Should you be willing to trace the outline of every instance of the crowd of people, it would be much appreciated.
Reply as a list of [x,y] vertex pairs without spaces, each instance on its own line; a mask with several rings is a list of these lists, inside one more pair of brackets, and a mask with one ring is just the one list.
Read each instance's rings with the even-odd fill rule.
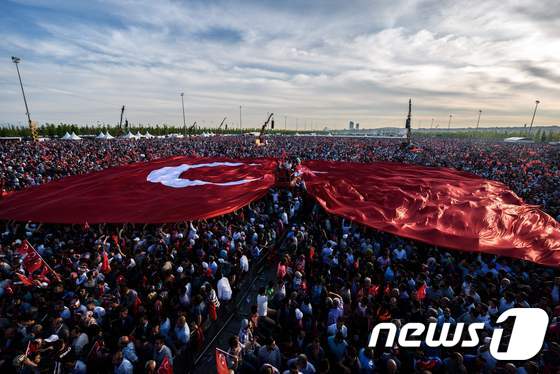
[[557,146],[544,144],[519,144],[480,140],[429,138],[415,138],[416,149],[412,152],[399,146],[399,139],[320,137],[303,136],[299,137],[271,136],[267,137],[267,146],[255,147],[254,136],[223,136],[219,137],[165,138],[132,140],[117,139],[108,141],[93,140],[71,141],[47,141],[30,144],[13,141],[0,142],[0,188],[4,193],[61,178],[68,175],[81,174],[123,164],[181,155],[240,158],[245,157],[281,157],[286,154],[301,160],[313,159],[363,162],[386,161],[413,163],[428,166],[441,166],[469,172],[486,178],[503,182],[529,203],[540,205],[548,213],[556,218],[560,213],[560,192],[557,187],[560,182],[560,158]]
[[[232,214],[208,220],[167,225],[51,225],[29,222],[1,222],[0,252],[0,367],[8,372],[29,373],[151,373],[168,364],[178,372],[188,371],[195,353],[205,345],[205,329],[224,314],[254,263],[268,250],[276,251],[275,278],[256,295],[251,315],[241,322],[240,333],[231,337],[227,357],[228,368],[235,372],[351,373],[464,372],[496,373],[553,372],[560,370],[559,326],[555,318],[560,316],[560,274],[556,270],[506,258],[440,249],[371,230],[325,213],[306,196],[304,186],[273,189],[268,196]],[[368,162],[379,160],[451,167],[503,182],[528,202],[540,205],[548,213],[560,220],[560,155],[552,146],[443,139],[418,139],[414,151],[401,148],[396,141],[359,138],[310,137],[269,137],[267,146],[256,147],[251,137],[195,137],[188,139],[100,140],[27,142],[0,142],[0,177],[3,194],[70,175],[87,173],[113,166],[179,155],[222,157],[287,157],[291,160],[320,159]],[[485,322],[484,336],[478,346],[468,349],[382,347],[367,347],[372,326],[383,321],[436,323]],[[488,341],[500,313],[514,306],[543,308],[553,318],[541,353],[528,362],[497,362],[488,352]],[[33,286],[23,284],[16,274],[22,267],[18,248],[28,241],[52,268]],[[284,232],[283,248],[275,248]]]

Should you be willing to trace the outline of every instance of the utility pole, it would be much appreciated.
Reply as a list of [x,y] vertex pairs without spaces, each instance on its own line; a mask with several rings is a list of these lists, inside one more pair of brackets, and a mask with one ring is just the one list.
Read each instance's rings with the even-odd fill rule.
[[182,92],[180,93],[182,104],[182,108],[183,120],[183,124],[184,132],[186,129],[186,121],[184,105],[184,92]]
[[540,101],[538,100],[535,101],[535,106],[532,118],[529,129],[528,133],[530,134],[531,132],[535,117],[538,105],[539,105]]
[[452,114],[449,115],[448,130],[450,130],[450,127],[452,118]]
[[434,121],[434,118],[432,118],[430,127],[430,131],[433,127]]
[[26,111],[26,113],[28,121],[28,125],[30,129],[31,135],[33,140],[36,141],[38,140],[38,136],[37,131],[35,124],[31,120],[27,102],[21,77],[18,65],[21,61],[22,60],[18,57],[12,56],[11,58],[13,63],[15,64],[21,89]]
[[476,128],[478,131],[481,116],[482,110],[479,110],[479,113],[477,123]]

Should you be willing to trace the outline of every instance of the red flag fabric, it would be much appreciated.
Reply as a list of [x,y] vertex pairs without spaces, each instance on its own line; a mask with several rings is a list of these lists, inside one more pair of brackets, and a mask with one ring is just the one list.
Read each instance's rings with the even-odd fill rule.
[[560,266],[560,224],[535,206],[526,204],[502,183],[487,180],[471,174],[446,168],[435,168],[399,163],[377,162],[368,164],[345,162],[319,161],[304,161],[300,169],[307,190],[327,211],[382,231],[452,249],[481,252],[517,258],[555,267]]
[[[382,162],[368,164],[330,161],[304,161],[300,168],[307,190],[327,211],[382,231],[452,249],[480,252],[523,259],[549,266],[560,266],[560,224],[534,206],[526,204],[503,184],[451,169]],[[276,182],[276,161],[272,159],[231,160],[217,158],[175,157],[143,163],[137,163],[80,176],[74,176],[14,193],[0,201],[0,219],[54,223],[161,223],[210,218],[232,212],[265,195]],[[27,267],[37,270],[42,265],[36,257],[26,255]]]
[[34,340],[33,341],[29,341],[27,346],[25,354],[29,356],[31,354],[38,351],[40,347],[40,343],[38,341]]
[[16,275],[23,284],[23,285],[28,286],[33,286],[33,282],[31,279],[20,273],[17,273],[16,271]]
[[40,255],[27,240],[24,240],[17,250],[20,255],[24,256],[23,261],[23,266],[25,270],[30,276],[29,280],[33,280],[33,273],[41,269],[42,271],[36,278],[42,282],[51,282],[46,276],[47,274],[52,273],[58,281],[61,277],[46,263]]
[[18,249],[18,253],[24,257],[23,262],[23,266],[27,273],[31,274],[40,269],[45,264],[42,258],[30,244],[27,240],[24,240],[20,247]]
[[82,224],[109,223],[153,223],[176,222],[214,217],[232,212],[265,195],[270,187],[275,183],[275,160],[269,159],[231,160],[214,158],[175,157],[143,163],[136,163],[84,175],[72,176],[60,180],[19,191],[7,197],[0,202],[0,219],[54,223],[78,223]]
[[31,247],[30,243],[26,240],[24,240],[17,250],[20,255],[25,255],[30,251]]
[[107,274],[112,271],[110,266],[108,257],[107,252],[106,250],[103,250],[103,258],[102,262],[101,269],[100,269],[103,274]]
[[95,359],[98,354],[101,350],[102,349],[102,345],[100,344],[99,340],[96,340],[94,344],[92,346],[88,354],[87,359],[89,361]]
[[229,368],[228,367],[226,358],[225,353],[218,349],[216,349],[215,353],[217,374],[229,374],[230,372]]
[[424,300],[426,298],[427,290],[427,285],[424,283],[418,288],[417,293],[417,299],[420,301]]
[[166,355],[163,359],[161,364],[157,371],[157,374],[173,374],[173,368],[167,356]]

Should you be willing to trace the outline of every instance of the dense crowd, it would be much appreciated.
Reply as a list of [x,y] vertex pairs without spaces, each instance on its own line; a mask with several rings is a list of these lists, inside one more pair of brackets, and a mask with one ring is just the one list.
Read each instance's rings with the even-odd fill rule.
[[285,154],[302,160],[311,159],[343,160],[361,162],[382,161],[404,162],[432,166],[443,166],[473,173],[486,178],[503,182],[528,202],[542,206],[545,211],[556,218],[560,213],[560,153],[557,146],[542,144],[518,144],[478,140],[464,140],[429,138],[415,140],[416,150],[412,152],[399,146],[399,140],[386,139],[323,137],[267,137],[267,147],[256,147],[253,136],[237,137],[217,137],[167,138],[135,140],[115,140],[49,141],[32,144],[13,141],[0,142],[0,177],[2,190],[11,191],[61,178],[68,175],[80,174],[132,162],[145,161],[179,155],[191,155],[217,157],[281,157]]
[[[492,373],[557,372],[560,368],[559,328],[553,318],[542,352],[529,362],[496,362],[488,352],[487,339],[472,349],[459,350],[423,347],[416,349],[367,347],[372,326],[381,321],[413,322],[485,322],[485,337],[491,335],[498,313],[515,306],[544,308],[551,316],[560,316],[560,274],[556,271],[520,261],[439,249],[363,228],[323,212],[307,198],[303,186],[271,191],[267,197],[235,213],[210,220],[163,225],[42,225],[38,223],[1,222],[0,345],[0,367],[8,372],[103,373],[153,373],[166,361],[178,371],[187,371],[194,355],[205,343],[205,328],[224,313],[253,264],[287,232],[287,238],[277,258],[275,279],[255,297],[253,313],[244,321],[238,335],[231,337],[227,356],[230,369],[239,372],[389,372],[471,372]],[[364,162],[382,160],[452,167],[503,182],[530,203],[541,205],[545,211],[560,220],[560,158],[558,150],[548,145],[518,145],[490,142],[441,139],[419,139],[413,152],[402,148],[393,140],[322,137],[269,137],[267,146],[256,147],[251,137],[190,138],[184,139],[49,141],[37,143],[0,142],[0,179],[5,193],[70,175],[86,173],[117,165],[178,155],[233,157],[281,157],[287,154],[290,159],[322,159]],[[22,267],[18,247],[27,239],[52,268],[34,286],[25,286],[14,274]]]

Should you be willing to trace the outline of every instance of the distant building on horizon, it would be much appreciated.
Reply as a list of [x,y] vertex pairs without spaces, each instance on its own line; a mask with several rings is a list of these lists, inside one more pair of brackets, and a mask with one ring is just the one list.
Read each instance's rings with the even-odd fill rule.
[[349,130],[353,130],[354,128],[354,123],[353,121],[349,121]]
[[358,130],[359,130],[359,125],[360,127],[359,123],[356,123],[355,125],[355,129]]

